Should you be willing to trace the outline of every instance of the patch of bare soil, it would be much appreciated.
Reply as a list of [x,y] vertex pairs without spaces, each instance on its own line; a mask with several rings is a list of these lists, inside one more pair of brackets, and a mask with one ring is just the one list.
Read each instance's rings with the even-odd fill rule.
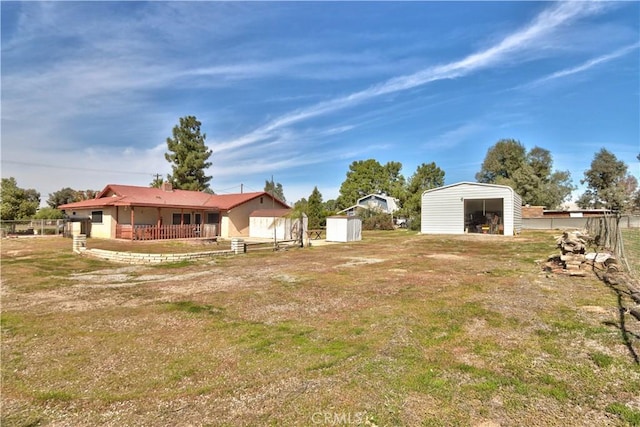
[[430,254],[425,257],[430,258],[438,260],[454,260],[456,261],[468,259],[470,258],[467,256],[463,256],[455,254],[439,253],[435,254]]
[[380,263],[385,261],[385,259],[378,258],[358,257],[349,257],[347,262],[335,265],[334,268],[354,267],[359,266],[370,264]]

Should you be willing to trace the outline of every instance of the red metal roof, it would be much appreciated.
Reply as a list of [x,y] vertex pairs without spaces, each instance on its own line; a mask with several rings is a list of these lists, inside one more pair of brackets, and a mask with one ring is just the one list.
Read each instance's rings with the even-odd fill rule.
[[[61,205],[57,208],[67,210],[72,209],[95,208],[110,206],[142,206],[221,210],[228,210],[259,197],[267,197],[271,199],[271,194],[264,192],[258,192],[218,195],[195,191],[181,190],[175,190],[167,191],[157,188],[109,184],[94,199]],[[275,198],[278,207],[289,207],[284,203]]]

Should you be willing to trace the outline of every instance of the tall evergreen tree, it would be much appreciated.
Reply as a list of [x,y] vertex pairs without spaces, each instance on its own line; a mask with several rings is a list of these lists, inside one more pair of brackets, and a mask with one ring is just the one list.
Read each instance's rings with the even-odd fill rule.
[[286,200],[284,195],[283,188],[282,184],[278,182],[276,183],[272,180],[265,180],[264,191],[272,195],[279,200],[286,203]]
[[168,175],[168,179],[172,184],[174,188],[186,190],[199,191],[204,191],[209,189],[209,182],[212,176],[205,176],[205,170],[213,164],[207,161],[213,152],[205,145],[206,134],[201,133],[201,123],[193,116],[187,116],[179,119],[179,124],[173,128],[172,137],[167,139],[167,145],[169,152],[165,154],[166,160],[172,164],[172,174]]
[[324,214],[324,207],[322,199],[322,195],[316,186],[309,197],[306,208],[307,208],[308,226],[311,229],[316,229],[322,226],[325,219]]

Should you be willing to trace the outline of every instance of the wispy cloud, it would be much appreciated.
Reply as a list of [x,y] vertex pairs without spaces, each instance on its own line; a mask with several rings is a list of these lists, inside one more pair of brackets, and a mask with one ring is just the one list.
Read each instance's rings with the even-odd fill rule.
[[521,87],[529,88],[538,86],[544,83],[569,76],[587,71],[597,66],[611,61],[626,55],[640,47],[640,42],[623,47],[609,54],[599,56],[583,63],[577,66],[564,69],[535,80]]
[[475,135],[480,131],[486,128],[486,126],[477,121],[472,121],[463,124],[453,129],[447,131],[426,142],[424,146],[429,149],[450,148],[457,146],[464,142],[470,137]]
[[352,107],[381,96],[409,90],[440,80],[459,78],[479,70],[504,63],[544,44],[545,40],[552,35],[556,29],[584,17],[601,12],[607,6],[598,2],[561,2],[543,11],[527,26],[507,36],[495,45],[470,55],[460,60],[428,68],[412,74],[396,77],[363,90],[312,105],[312,106],[287,113],[246,134],[232,140],[217,144],[213,151],[221,151],[233,149],[249,144],[257,143],[273,137],[274,133],[285,127],[317,117]]

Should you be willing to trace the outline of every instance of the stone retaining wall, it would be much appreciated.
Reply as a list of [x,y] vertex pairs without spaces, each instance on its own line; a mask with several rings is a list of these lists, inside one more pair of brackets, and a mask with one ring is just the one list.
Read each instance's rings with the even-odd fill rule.
[[230,250],[171,254],[150,254],[126,252],[121,252],[98,249],[85,249],[82,254],[92,257],[115,262],[131,264],[147,264],[170,263],[185,261],[191,261],[209,258],[216,256],[235,254]]

